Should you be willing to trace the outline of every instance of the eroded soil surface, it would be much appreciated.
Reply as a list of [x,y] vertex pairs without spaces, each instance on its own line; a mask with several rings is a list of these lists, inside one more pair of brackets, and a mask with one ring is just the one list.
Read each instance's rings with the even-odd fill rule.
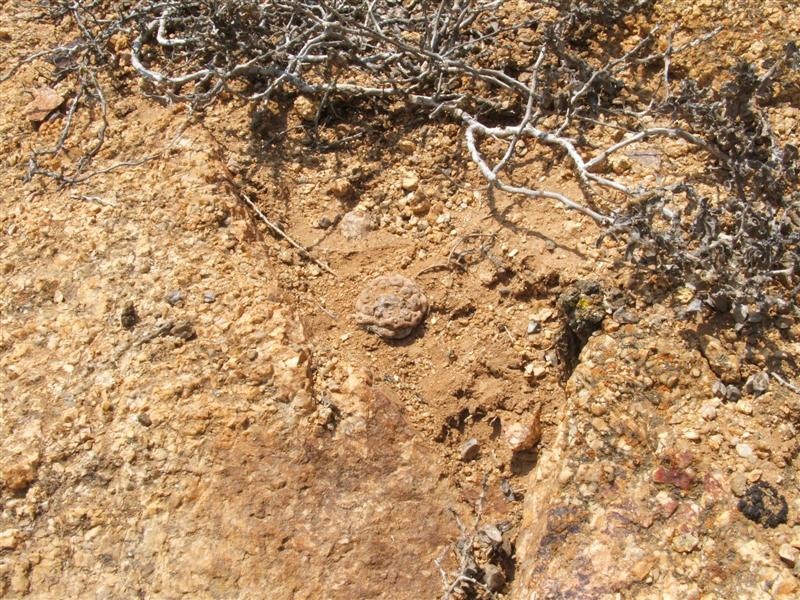
[[[44,176],[23,182],[28,151],[57,138],[64,114],[58,112],[35,128],[24,112],[35,91],[48,83],[46,66],[33,61],[0,86],[0,572],[0,596],[11,598],[438,598],[444,591],[439,565],[448,576],[460,566],[452,547],[480,514],[480,527],[495,527],[476,541],[479,579],[500,571],[493,597],[544,598],[800,598],[800,482],[796,479],[798,394],[767,376],[767,391],[743,388],[750,376],[775,371],[796,382],[799,327],[791,320],[767,332],[736,332],[726,319],[700,324],[678,318],[686,290],[665,294],[634,277],[613,239],[596,246],[599,231],[592,220],[550,204],[488,193],[465,149],[460,130],[403,109],[377,119],[371,136],[322,153],[309,150],[300,124],[301,101],[272,121],[233,101],[217,103],[201,119],[139,95],[134,78],[109,92],[110,126],[99,160],[109,164],[170,148],[159,158],[60,189]],[[724,32],[682,58],[675,71],[712,82],[740,56],[755,62],[800,34],[800,17],[792,2],[657,2],[654,22],[683,22],[688,36],[723,25]],[[357,326],[354,302],[371,279],[396,272],[414,281],[429,300],[424,320],[402,339],[387,339]],[[610,166],[629,182],[661,180],[703,168],[678,142],[645,146]],[[21,3],[0,0],[0,70],[64,32],[25,19]],[[515,175],[576,197],[581,190],[568,168],[534,151]],[[795,100],[770,114],[772,129],[786,141],[800,136],[800,107]],[[313,261],[264,224],[244,199],[305,248]],[[715,397],[716,380],[745,389],[738,402]],[[566,333],[568,296],[586,331]],[[82,115],[78,127],[89,136],[96,125]],[[289,130],[280,144],[268,143],[276,130]]]

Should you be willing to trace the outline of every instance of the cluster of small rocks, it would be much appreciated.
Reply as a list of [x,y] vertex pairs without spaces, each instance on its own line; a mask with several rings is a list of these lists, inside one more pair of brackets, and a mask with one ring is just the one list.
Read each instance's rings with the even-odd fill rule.
[[[460,233],[453,226],[455,214],[480,200],[480,193],[463,193],[446,178],[433,184],[422,183],[416,171],[408,170],[397,175],[397,179],[380,201],[373,199],[360,199],[356,207],[342,217],[339,228],[343,236],[349,239],[359,239],[365,237],[370,231],[379,228],[398,235],[413,234],[417,236],[425,236],[432,232],[452,236]],[[337,180],[328,188],[328,194],[339,201],[348,202],[356,198],[353,185]]]

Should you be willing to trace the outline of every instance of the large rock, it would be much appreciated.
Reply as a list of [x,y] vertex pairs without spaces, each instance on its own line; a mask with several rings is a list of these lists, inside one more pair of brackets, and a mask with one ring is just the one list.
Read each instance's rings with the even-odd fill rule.
[[[798,444],[786,414],[797,414],[800,404],[796,395],[770,392],[759,398],[759,411],[740,411],[723,404],[709,411],[711,385],[717,376],[700,353],[689,348],[677,334],[674,320],[656,320],[625,326],[614,334],[598,333],[591,337],[568,384],[568,393],[555,442],[544,450],[531,476],[517,549],[518,565],[513,597],[520,600],[628,598],[649,599],[797,598],[800,592],[789,560],[779,555],[780,547],[797,540],[798,483],[795,475]],[[753,453],[736,452],[745,439]]]
[[[224,170],[204,149],[214,146],[198,127],[185,132],[199,150],[174,154],[167,170],[152,174],[127,171],[92,182],[98,196],[113,197],[105,185],[126,187],[126,202],[102,207],[45,194],[33,205],[25,192],[10,193],[0,219],[4,231],[12,231],[0,246],[5,289],[0,305],[0,597],[204,599],[435,598],[443,586],[433,561],[457,534],[452,517],[443,510],[453,502],[438,453],[407,424],[401,406],[372,387],[370,374],[349,365],[315,383],[313,366],[314,346],[298,315],[266,281],[264,255],[259,244],[231,245],[231,234],[246,240],[248,216],[236,212],[236,201],[203,176]],[[136,322],[122,322],[119,316],[129,302],[135,302]],[[164,303],[165,294],[180,287],[184,301]],[[218,212],[232,215],[231,225],[220,232]],[[211,304],[202,299],[207,289],[221,290]],[[9,183],[15,172],[0,170],[0,182]]]

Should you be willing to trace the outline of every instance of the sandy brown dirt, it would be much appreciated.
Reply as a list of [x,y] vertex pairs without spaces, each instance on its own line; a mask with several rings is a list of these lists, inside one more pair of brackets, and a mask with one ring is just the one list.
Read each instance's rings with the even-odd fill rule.
[[[465,152],[459,128],[430,124],[425,116],[399,110],[378,120],[370,136],[331,152],[314,153],[303,144],[299,103],[279,116],[255,119],[250,108],[231,101],[214,105],[203,119],[186,122],[186,108],[162,106],[139,95],[133,79],[110,92],[110,130],[98,162],[108,164],[172,146],[164,157],[60,190],[44,177],[22,182],[28,150],[56,139],[62,114],[36,128],[22,115],[34,89],[47,83],[47,66],[33,62],[0,86],[0,436],[0,596],[14,598],[437,598],[443,589],[434,559],[444,554],[446,571],[456,566],[446,548],[460,536],[451,507],[470,525],[485,475],[489,475],[482,523],[499,525],[508,544],[525,537],[522,579],[511,579],[496,596],[534,592],[542,579],[570,562],[540,562],[531,538],[546,523],[525,499],[537,487],[537,459],[564,434],[579,385],[563,381],[558,297],[578,280],[598,280],[607,291],[634,286],[615,244],[594,245],[599,232],[591,220],[549,204],[490,194]],[[705,431],[692,449],[705,470],[726,449],[715,469],[740,535],[755,539],[763,573],[748,573],[748,585],[774,597],[797,598],[796,569],[778,550],[800,547],[797,482],[787,474],[796,467],[794,400],[774,391],[759,399],[747,397],[724,417],[725,432]],[[684,20],[687,36],[723,22],[726,32],[681,59],[674,72],[712,81],[739,56],[756,61],[800,34],[800,19],[792,2],[658,2],[653,21]],[[710,381],[732,369],[737,382],[767,366],[770,347],[786,354],[786,376],[794,376],[798,326],[754,343],[721,326],[674,323],[687,337],[640,328],[651,342],[687,340],[677,364],[706,360],[701,374],[659,384],[711,402]],[[431,304],[425,320],[408,338],[386,341],[356,325],[353,301],[371,279],[397,272],[417,282]],[[628,181],[671,181],[672,174],[700,171],[701,162],[667,142],[610,166]],[[786,495],[792,517],[777,530],[751,529],[734,508],[741,488],[764,478]],[[38,48],[64,31],[21,20],[22,5],[0,0],[0,73],[14,57]],[[578,197],[580,190],[571,173],[550,155],[531,149],[514,176]],[[533,427],[540,412],[542,438],[537,449],[513,453],[505,434],[516,424]],[[242,200],[246,195],[335,276],[271,233]],[[770,115],[775,132],[788,141],[800,135],[798,102]],[[701,597],[682,579],[674,596],[657,596],[665,581],[649,570],[636,584],[643,597]],[[625,306],[638,317],[652,319],[677,301],[652,294]],[[375,228],[344,236],[338,222],[353,209],[369,213]],[[758,437],[757,463],[735,454],[749,436]],[[612,585],[574,597],[634,597]],[[620,324],[607,315],[601,335],[619,336]],[[736,574],[730,569],[715,590],[734,590]],[[478,455],[462,457],[463,444],[474,438]],[[721,348],[714,354],[698,341],[706,334]],[[80,114],[79,131],[88,137],[94,125]],[[268,144],[277,129],[290,129],[282,143]],[[131,302],[137,315],[129,327],[122,318]],[[704,579],[698,570],[674,578]]]

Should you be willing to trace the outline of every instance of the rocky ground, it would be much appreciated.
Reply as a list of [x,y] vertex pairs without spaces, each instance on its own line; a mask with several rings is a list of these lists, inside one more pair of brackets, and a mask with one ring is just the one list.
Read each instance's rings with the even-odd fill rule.
[[[800,598],[800,483],[797,479],[798,327],[790,317],[775,327],[735,330],[732,322],[680,319],[688,291],[627,295],[642,288],[613,242],[595,246],[599,231],[591,220],[549,204],[488,195],[455,126],[435,126],[401,110],[377,123],[374,138],[323,154],[308,152],[297,124],[309,107],[301,96],[281,122],[254,122],[250,108],[233,102],[216,104],[201,121],[123,88],[110,95],[110,126],[100,160],[109,163],[167,149],[159,158],[61,189],[45,177],[22,181],[29,150],[57,137],[63,113],[35,125],[28,103],[49,80],[46,67],[33,61],[0,86],[0,274],[0,596],[11,598],[440,598],[466,557],[475,561],[474,575],[498,598]],[[792,2],[657,2],[653,19],[684,22],[690,35],[723,23],[725,32],[682,60],[685,72],[714,79],[740,55],[754,61],[800,34],[800,18]],[[25,21],[25,4],[0,0],[0,71],[62,32],[48,24]],[[676,144],[648,145],[611,166],[629,181],[652,180],[703,167]],[[416,284],[401,312],[378,313],[374,291],[355,302],[374,278],[396,273]],[[570,171],[535,155],[521,173],[555,191],[580,193]],[[800,135],[800,108],[795,101],[770,114],[773,129],[786,140]],[[248,202],[310,252],[311,259],[269,228]],[[290,130],[281,146],[266,143],[276,127]],[[88,119],[78,124],[87,136],[95,130]],[[409,337],[386,337],[412,326]]]

